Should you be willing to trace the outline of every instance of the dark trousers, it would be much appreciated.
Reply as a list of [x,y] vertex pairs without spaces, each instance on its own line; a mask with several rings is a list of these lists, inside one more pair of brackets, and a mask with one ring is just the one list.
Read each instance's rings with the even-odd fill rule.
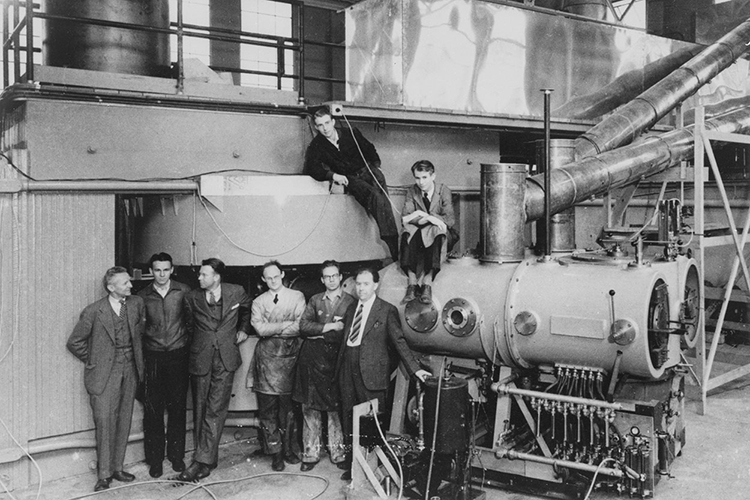
[[435,237],[432,245],[425,247],[422,237],[422,233],[418,230],[412,237],[410,241],[406,232],[402,236],[401,243],[400,264],[403,270],[408,274],[409,271],[416,273],[420,262],[425,275],[431,272],[433,277],[439,272],[441,265],[442,244],[445,239],[445,235],[439,235]]
[[368,169],[364,169],[359,175],[355,175],[347,176],[349,183],[347,189],[355,198],[375,220],[379,229],[381,239],[387,242],[389,239],[398,238],[398,230],[395,221],[390,201],[386,195],[387,189],[385,178],[381,170],[377,168],[373,168],[372,170],[381,186],[378,185]]
[[347,462],[351,463],[352,457],[353,413],[353,406],[374,399],[378,399],[378,407],[380,412],[385,412],[387,390],[373,391],[366,388],[362,375],[359,362],[359,355],[360,347],[352,347],[346,346],[339,376],[339,384],[343,413],[342,425],[345,445],[347,451],[346,458]]
[[92,409],[95,426],[96,452],[98,465],[98,479],[105,479],[111,477],[114,471],[122,471],[131,424],[135,394],[138,383],[137,371],[131,353],[126,355],[118,349],[109,378],[103,392],[98,395],[90,395],[90,402]]
[[207,375],[191,375],[194,412],[194,426],[195,446],[194,461],[209,465],[215,465],[218,461],[218,448],[227,414],[230,401],[234,375],[234,371],[227,371],[221,359],[219,351],[215,349],[213,355],[211,368]]
[[[172,462],[184,459],[185,449],[186,417],[186,399],[189,381],[188,371],[189,352],[187,346],[173,351],[144,351],[145,363],[144,402],[144,445],[146,461],[150,465],[162,463],[165,455],[165,440],[166,442],[166,457]],[[165,410],[167,414],[166,435],[163,417]]]
[[298,427],[294,410],[294,405],[291,394],[279,395],[272,394],[256,393],[258,404],[258,414],[260,421],[263,438],[264,453],[271,455],[283,452],[286,455],[294,455],[298,457],[301,455]]

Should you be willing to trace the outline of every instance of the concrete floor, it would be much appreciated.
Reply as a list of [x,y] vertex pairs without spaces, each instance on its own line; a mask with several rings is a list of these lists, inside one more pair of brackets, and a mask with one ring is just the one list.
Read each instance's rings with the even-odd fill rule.
[[[330,500],[348,498],[375,498],[374,492],[360,490],[352,493],[340,479],[341,471],[325,459],[310,473],[300,473],[299,465],[287,466],[285,473],[272,473],[269,458],[250,457],[257,445],[254,439],[246,439],[221,447],[219,467],[203,483],[206,489],[193,485],[176,487],[168,479],[176,476],[165,461],[165,475],[159,480],[150,479],[145,463],[128,465],[127,470],[136,475],[138,482],[94,495],[92,491],[96,476],[91,473],[44,483],[38,498],[36,486],[12,493],[15,500],[71,500],[84,498],[145,500],[214,499],[223,500],[282,499]],[[664,477],[656,487],[654,498],[660,500],[727,500],[750,499],[750,375],[727,385],[709,397],[706,415],[697,415],[698,402],[689,400],[687,404],[687,444],[683,454],[674,461],[670,477]],[[530,500],[539,498],[500,490],[486,489],[486,499]],[[599,500],[621,498],[612,493],[594,492],[590,498]],[[0,499],[11,499],[4,492]]]

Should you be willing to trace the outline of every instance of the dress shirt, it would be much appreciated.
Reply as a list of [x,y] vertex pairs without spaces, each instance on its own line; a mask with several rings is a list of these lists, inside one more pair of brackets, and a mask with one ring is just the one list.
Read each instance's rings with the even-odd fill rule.
[[161,287],[157,286],[155,282],[152,285],[155,291],[163,298],[166,296],[170,289],[171,284],[171,280],[169,280],[164,287]]
[[[363,306],[362,315],[362,320],[360,326],[360,330],[358,333],[356,338],[350,341],[347,335],[347,346],[352,347],[356,347],[361,345],[364,329],[367,322],[368,317],[375,300],[377,294],[373,294],[371,298],[366,302],[358,301],[354,311],[356,316],[356,311],[361,304]],[[350,331],[346,333],[349,335]]]
[[109,302],[111,306],[114,311],[116,316],[119,316],[121,307],[122,307],[122,302],[121,304],[120,299],[116,299],[110,295],[107,297],[109,298]]
[[211,291],[206,290],[205,295],[206,300],[209,304],[210,302],[210,294],[213,293],[216,303],[220,302],[221,296],[221,285],[219,285],[216,289],[211,292]]

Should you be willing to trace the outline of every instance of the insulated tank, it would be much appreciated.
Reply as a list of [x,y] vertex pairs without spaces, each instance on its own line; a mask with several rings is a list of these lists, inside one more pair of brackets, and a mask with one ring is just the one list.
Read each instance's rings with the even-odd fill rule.
[[[45,25],[44,53],[46,65],[118,73],[152,76],[168,76],[170,71],[170,57],[169,34],[157,32],[95,25],[60,19],[47,19]],[[58,0],[46,2],[46,14],[70,18],[84,18],[139,25],[168,30],[170,25],[169,0]]]
[[[467,452],[469,443],[469,431],[470,419],[468,413],[469,404],[468,393],[468,383],[466,379],[452,377],[444,380],[440,384],[440,402],[437,414],[438,423],[437,428],[437,439],[435,439],[435,452],[448,455]],[[439,380],[435,377],[430,377],[425,382],[424,407],[424,421],[425,443],[430,449],[433,439],[437,401]]]

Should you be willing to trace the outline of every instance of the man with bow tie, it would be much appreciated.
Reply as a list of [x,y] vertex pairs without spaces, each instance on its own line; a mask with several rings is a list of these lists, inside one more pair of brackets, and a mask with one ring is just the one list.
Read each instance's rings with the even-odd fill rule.
[[98,480],[95,485],[95,491],[108,489],[113,479],[123,482],[132,482],[136,476],[122,470],[131,424],[134,400],[137,386],[144,373],[144,363],[142,351],[142,338],[145,326],[145,309],[143,300],[137,296],[131,296],[132,285],[127,270],[119,265],[107,270],[103,279],[103,284],[109,295],[95,302],[84,309],[67,343],[68,350],[84,363],[84,385],[90,397],[95,429]]
[[178,476],[179,480],[189,482],[207,477],[218,462],[218,448],[228,411],[235,371],[241,366],[241,357],[238,344],[246,340],[250,326],[250,299],[241,286],[223,282],[226,266],[218,257],[202,260],[199,276],[200,287],[185,295],[183,304],[187,332],[191,339],[189,366],[193,399],[195,450],[192,464]]
[[260,338],[256,346],[251,371],[252,385],[257,397],[264,453],[272,457],[272,470],[281,472],[285,467],[284,461],[291,464],[299,463],[300,448],[292,398],[295,367],[302,343],[300,336],[300,321],[305,309],[305,297],[301,292],[285,287],[283,281],[285,275],[280,262],[270,261],[262,267],[262,279],[268,287],[267,291],[255,298],[252,304],[251,323]]

